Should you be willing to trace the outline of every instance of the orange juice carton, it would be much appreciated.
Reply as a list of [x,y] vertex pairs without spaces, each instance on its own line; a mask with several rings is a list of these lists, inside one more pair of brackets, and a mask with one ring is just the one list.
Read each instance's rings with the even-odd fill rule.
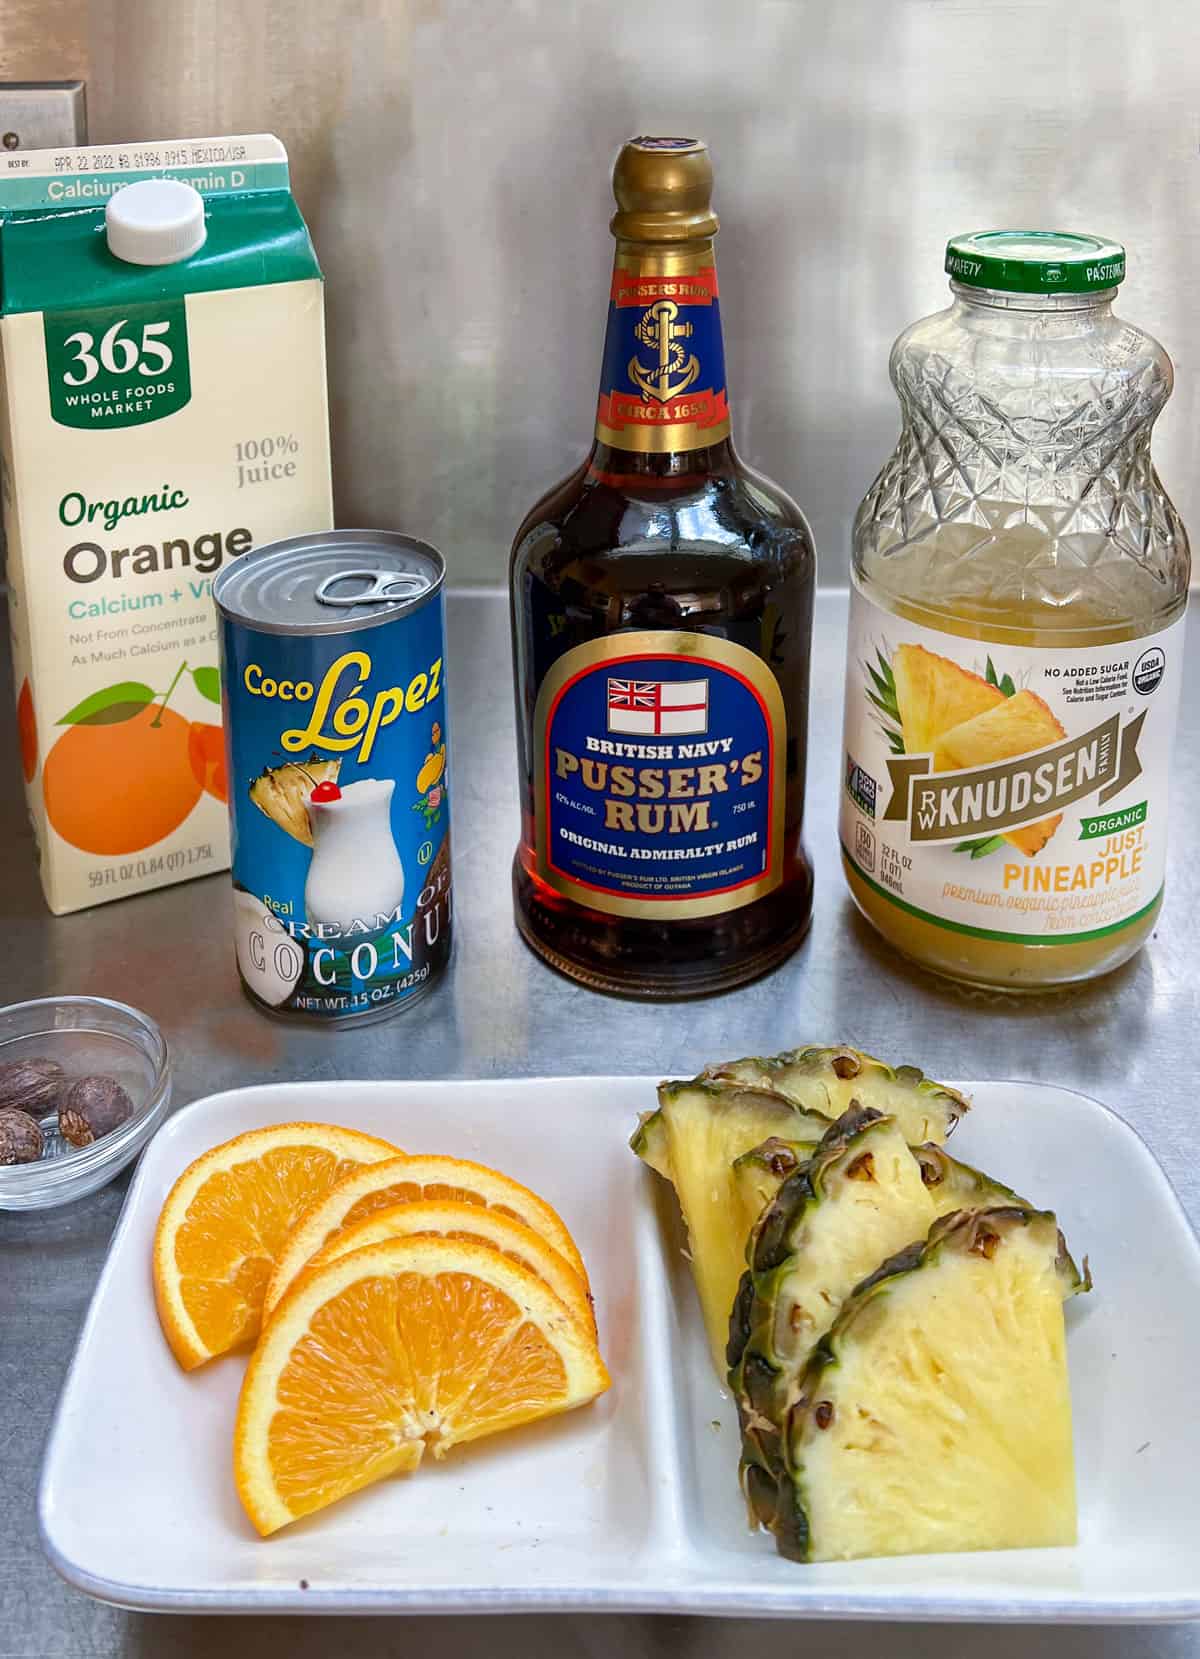
[[276,137],[264,135],[0,154],[0,462],[21,757],[45,893],[52,911],[63,913],[228,867],[229,849],[213,577],[224,565],[260,544],[332,527],[322,276],[303,220],[290,192],[286,153]]

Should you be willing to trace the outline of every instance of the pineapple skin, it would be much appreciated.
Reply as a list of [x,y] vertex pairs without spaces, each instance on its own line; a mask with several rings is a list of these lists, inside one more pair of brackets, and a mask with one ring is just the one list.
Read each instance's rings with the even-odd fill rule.
[[991,1176],[950,1156],[941,1146],[931,1143],[910,1148],[921,1169],[922,1178],[939,1218],[961,1210],[978,1210],[994,1207],[1011,1206],[1032,1208],[1025,1199]]
[[916,1066],[893,1067],[858,1048],[844,1047],[803,1047],[765,1057],[750,1057],[709,1067],[701,1076],[716,1080],[740,1081],[751,1086],[769,1088],[833,1122],[855,1103],[895,1117],[908,1143],[945,1142],[969,1106],[969,1100],[957,1090],[929,1078]]
[[653,1171],[667,1181],[672,1179],[666,1121],[661,1110],[642,1113],[638,1126],[630,1140],[631,1150]]
[[[817,1343],[788,1393],[793,1404],[782,1419],[754,1411],[743,1415],[742,1482],[752,1521],[772,1531],[781,1556],[800,1562],[922,1552],[931,1548],[1002,1548],[1075,1542],[1075,1493],[1065,1347],[1061,1337],[1061,1304],[1066,1298],[1091,1287],[1090,1275],[1075,1268],[1053,1214],[1011,1204],[948,1214],[934,1223],[926,1240],[901,1249],[859,1284],[842,1308],[830,1331]],[[847,1375],[871,1378],[871,1354],[886,1336],[889,1319],[913,1319],[914,1303],[892,1295],[900,1287],[917,1289],[916,1312],[922,1296],[947,1298],[962,1293],[947,1270],[968,1259],[977,1277],[986,1278],[986,1265],[1020,1233],[1027,1233],[1053,1292],[1055,1311],[1046,1308],[1043,1284],[1042,1313],[1060,1326],[1040,1388],[1027,1389],[1020,1399],[1047,1400],[1048,1424],[1038,1425],[1051,1454],[1046,1466],[1054,1478],[1041,1513],[1019,1514],[1014,1526],[1011,1503],[991,1537],[979,1527],[971,1537],[932,1544],[901,1527],[891,1541],[857,1545],[853,1536],[823,1537],[820,1516],[843,1512],[817,1489],[823,1471],[828,1481],[839,1457],[872,1455],[872,1435],[894,1464],[908,1450],[887,1421],[887,1401],[870,1397],[870,1383],[847,1388]],[[915,1513],[924,1510],[935,1495],[940,1471],[914,1455],[909,1471]],[[825,1438],[846,1414],[854,1424],[848,1453]],[[960,1365],[964,1374],[972,1372],[976,1355],[970,1349]],[[999,1480],[995,1499],[999,1511],[1008,1496]],[[986,1418],[969,1426],[975,1433],[987,1433]],[[967,1285],[970,1296],[986,1294],[986,1286]]]
[[[761,1110],[780,1126],[801,1133],[807,1128],[813,1132],[813,1146],[831,1121],[821,1113],[803,1107],[783,1092],[730,1079],[719,1079],[704,1073],[691,1080],[666,1080],[658,1085],[659,1108],[642,1113],[628,1145],[638,1158],[663,1178],[674,1183],[671,1160],[672,1120],[676,1104],[687,1093],[703,1095],[712,1114],[728,1113],[731,1119],[740,1109],[748,1114]],[[758,1118],[749,1115],[744,1130],[731,1123],[728,1141],[738,1149],[731,1155],[730,1165],[763,1142],[753,1131]],[[792,1144],[783,1138],[777,1137],[782,1145]]]
[[[1027,1200],[993,1177],[951,1156],[943,1147],[931,1142],[909,1147],[920,1166],[922,1179],[939,1217],[959,1209],[974,1209],[1009,1204],[1032,1207]],[[734,1161],[734,1172],[749,1236],[768,1205],[773,1202],[785,1181],[812,1158],[817,1143],[772,1137]]]
[[741,1212],[741,1224],[749,1241],[762,1214],[774,1199],[784,1181],[809,1162],[819,1144],[818,1140],[788,1140],[778,1136],[772,1136],[735,1160],[733,1164],[734,1183]]

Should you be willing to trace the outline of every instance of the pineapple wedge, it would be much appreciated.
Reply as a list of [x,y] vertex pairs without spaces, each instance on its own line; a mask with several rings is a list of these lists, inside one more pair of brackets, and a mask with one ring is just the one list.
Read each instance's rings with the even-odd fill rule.
[[703,1075],[719,1081],[734,1081],[772,1090],[832,1122],[855,1103],[895,1117],[908,1143],[944,1142],[970,1104],[964,1096],[947,1086],[926,1078],[918,1067],[906,1066],[894,1068],[861,1051],[847,1047],[827,1048],[810,1047],[791,1050],[774,1056],[749,1058],[708,1067]]
[[753,1517],[773,1532],[781,1555],[803,1562],[931,1552],[1069,1545],[1076,1539],[1076,1496],[1062,1303],[1081,1283],[1051,1213],[1006,1206],[947,1216],[934,1224],[927,1241],[900,1251],[859,1286],[793,1382],[787,1416],[743,1415],[743,1484]]
[[[733,1161],[734,1183],[746,1237],[750,1236],[767,1206],[774,1201],[785,1181],[812,1158],[817,1144],[810,1141],[791,1141],[774,1136]],[[950,1156],[943,1148],[932,1142],[909,1147],[920,1166],[922,1178],[938,1217],[964,1207],[972,1209],[1009,1203],[1026,1205],[1026,1200],[992,1177]]]
[[658,1089],[660,1108],[643,1119],[630,1142],[634,1152],[672,1183],[687,1227],[690,1259],[715,1366],[722,1377],[730,1311],[744,1266],[747,1229],[743,1224],[732,1168],[735,1158],[773,1133],[818,1139],[829,1122],[818,1113],[805,1111],[781,1094],[702,1078],[692,1081],[663,1082]]
[[1048,746],[1066,736],[1065,729],[1045,702],[1032,691],[1022,690],[996,707],[974,717],[940,735],[933,751],[935,771],[956,770],[987,765]]
[[1057,814],[1005,833],[1004,839],[1029,857],[1034,857],[1048,842],[1062,822],[1062,814]]
[[807,1163],[816,1149],[818,1141],[795,1141],[773,1136],[733,1161],[734,1188],[740,1212],[740,1223],[748,1240],[765,1209],[774,1199],[783,1183]]
[[939,1218],[961,1210],[973,1210],[1008,1205],[1030,1208],[1027,1201],[993,1177],[951,1157],[942,1148],[932,1144],[911,1147],[911,1151],[920,1166],[923,1181]]
[[1005,701],[1004,693],[981,677],[962,668],[957,664],[918,645],[899,645],[891,657],[905,751],[910,754],[930,753],[941,734]]
[[313,840],[307,805],[309,797],[317,784],[324,781],[337,782],[341,760],[323,760],[313,757],[302,763],[286,763],[274,768],[267,768],[250,784],[249,791],[250,799],[271,821],[293,838],[311,847]]
[[847,1295],[878,1264],[915,1239],[924,1239],[937,1214],[917,1162],[893,1119],[869,1109],[851,1107],[827,1132],[808,1163],[787,1179],[759,1219],[747,1250],[749,1269],[742,1277],[730,1324],[727,1354],[731,1386],[744,1421],[763,1416],[778,1422],[787,1414],[794,1379],[816,1341],[827,1332]]
[[729,1316],[745,1264],[745,1242],[762,1206],[752,1208],[752,1175],[734,1171],[734,1162],[773,1135],[785,1141],[815,1142],[853,1102],[893,1115],[904,1138],[909,1142],[943,1141],[970,1103],[959,1092],[925,1077],[917,1067],[892,1068],[856,1049],[810,1047],[710,1067],[694,1081],[661,1084],[658,1110],[644,1115],[630,1142],[635,1154],[674,1185],[688,1231],[692,1264],[715,1367],[723,1381]]
[[[892,1119],[856,1106],[844,1113],[814,1149],[774,1138],[735,1162],[734,1173],[745,1206],[764,1195],[758,1216],[751,1222],[747,1256],[749,1271],[743,1275],[730,1324],[728,1364],[738,1366],[749,1343],[755,1350],[753,1374],[760,1388],[773,1372],[784,1384],[831,1324],[850,1289],[900,1246],[924,1237],[934,1220],[953,1212],[1011,1205],[1030,1207],[1013,1190],[930,1143],[919,1147],[905,1146]],[[741,1393],[738,1377],[730,1376],[735,1398]]]
[[672,1179],[666,1117],[661,1109],[641,1114],[637,1128],[630,1140],[631,1149],[650,1168],[668,1182]]
[[[933,763],[935,771],[959,770],[984,766],[1049,746],[1066,736],[1065,729],[1043,700],[1031,691],[1022,690],[995,708],[977,716],[942,734],[935,745]],[[1005,833],[1004,839],[1032,858],[1047,843],[1061,822],[1061,813]]]

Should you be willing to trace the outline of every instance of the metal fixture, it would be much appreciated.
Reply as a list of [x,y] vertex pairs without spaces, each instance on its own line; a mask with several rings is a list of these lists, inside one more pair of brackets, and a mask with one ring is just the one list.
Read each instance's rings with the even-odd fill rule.
[[0,82],[0,144],[6,152],[77,145],[87,143],[87,119],[85,82],[77,80],[46,82]]

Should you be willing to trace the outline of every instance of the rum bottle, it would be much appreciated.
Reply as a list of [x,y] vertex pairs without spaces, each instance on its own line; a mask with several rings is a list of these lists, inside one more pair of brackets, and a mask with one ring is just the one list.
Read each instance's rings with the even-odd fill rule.
[[670,999],[718,991],[763,974],[796,948],[811,922],[812,870],[802,842],[808,691],[815,557],[809,525],[788,495],[741,463],[732,446],[713,241],[719,223],[711,205],[712,169],[705,144],[693,139],[642,137],[623,146],[614,171],[616,249],[594,441],[584,462],[532,508],[516,535],[510,564],[522,822],[513,873],[517,925],[528,944],[554,967],[594,989]]

